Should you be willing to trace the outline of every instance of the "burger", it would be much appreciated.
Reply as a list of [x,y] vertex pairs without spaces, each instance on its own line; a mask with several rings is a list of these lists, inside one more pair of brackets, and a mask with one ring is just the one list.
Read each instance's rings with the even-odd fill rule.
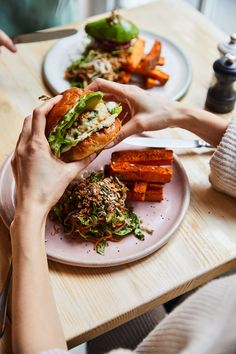
[[114,102],[104,102],[102,92],[94,92],[73,87],[67,90],[62,93],[62,98],[52,109],[46,117],[46,136],[52,151],[55,156],[66,162],[77,161],[87,157],[92,154],[101,150],[117,136],[121,127],[121,122],[118,117],[122,110],[122,106]]
[[105,18],[100,19],[86,24],[85,29],[86,33],[93,39],[91,46],[96,48],[100,48],[106,51],[110,52],[124,49],[128,49],[131,45],[131,41],[138,36],[139,30],[135,24],[119,15],[116,10],[113,10],[110,16]]

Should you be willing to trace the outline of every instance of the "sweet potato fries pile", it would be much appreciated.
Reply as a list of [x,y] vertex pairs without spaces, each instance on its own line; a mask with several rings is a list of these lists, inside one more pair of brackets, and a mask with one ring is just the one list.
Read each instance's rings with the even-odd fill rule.
[[119,82],[124,83],[130,83],[132,72],[141,75],[144,79],[144,87],[148,89],[152,88],[156,86],[163,86],[167,82],[169,78],[168,74],[155,67],[158,66],[163,66],[165,63],[165,58],[161,56],[161,46],[162,48],[161,41],[155,40],[151,49],[145,56],[144,52],[145,46],[145,41],[141,38],[137,36],[136,42],[133,44],[131,52],[127,60],[123,65],[123,69],[120,73]]
[[127,186],[129,190],[127,194],[128,200],[141,201],[150,201],[159,202],[164,199],[163,192],[164,184],[171,181],[172,175],[173,152],[171,150],[157,149],[151,149],[147,150],[126,150],[114,152],[112,154],[111,163],[105,167],[105,172],[111,176],[116,176]]

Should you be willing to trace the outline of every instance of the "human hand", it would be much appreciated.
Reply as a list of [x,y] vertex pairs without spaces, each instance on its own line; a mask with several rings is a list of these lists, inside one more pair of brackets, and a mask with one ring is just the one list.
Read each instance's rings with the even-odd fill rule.
[[12,166],[16,184],[16,211],[22,212],[24,210],[27,212],[34,209],[41,210],[45,216],[51,208],[59,199],[68,185],[76,176],[84,168],[95,158],[95,154],[79,162],[65,163],[55,157],[52,153],[45,135],[46,116],[55,104],[60,100],[62,96],[56,96],[34,110],[32,116],[28,116],[24,121],[22,131],[18,140],[15,152],[12,161]]
[[4,46],[5,47],[9,50],[14,53],[18,50],[17,49],[13,42],[7,34],[1,30],[0,31],[0,46]]
[[124,85],[101,79],[95,79],[87,88],[94,91],[101,91],[105,94],[104,98],[107,100],[114,100],[123,104],[128,118],[128,122],[122,126],[122,128],[117,138],[107,147],[111,147],[127,137],[134,134],[138,134],[144,131],[160,130],[171,126],[175,125],[175,120],[180,114],[180,103],[168,99],[146,91],[136,86],[130,85]]

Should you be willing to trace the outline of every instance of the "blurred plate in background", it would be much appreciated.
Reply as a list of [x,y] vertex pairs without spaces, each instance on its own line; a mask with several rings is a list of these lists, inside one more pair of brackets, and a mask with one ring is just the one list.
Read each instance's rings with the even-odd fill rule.
[[[176,100],[182,97],[186,92],[191,82],[192,76],[192,71],[191,66],[187,58],[181,49],[171,41],[163,37],[150,32],[141,30],[139,36],[146,41],[145,52],[148,52],[153,44],[154,40],[160,40],[162,43],[162,49],[161,56],[164,56],[166,62],[164,66],[159,68],[169,74],[170,78],[164,86],[156,87],[148,90],[159,94],[168,98]],[[60,40],[50,49],[46,56],[43,66],[43,73],[45,81],[51,91],[55,94],[60,93],[70,87],[69,82],[64,79],[64,75],[66,68],[70,65],[72,61],[78,59],[83,52],[88,42],[88,38],[84,30],[80,30],[77,34]]]

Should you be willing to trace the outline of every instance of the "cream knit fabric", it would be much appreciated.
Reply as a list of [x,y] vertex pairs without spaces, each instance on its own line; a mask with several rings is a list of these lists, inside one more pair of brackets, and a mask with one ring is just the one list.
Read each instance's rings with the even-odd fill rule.
[[236,354],[236,275],[227,277],[212,281],[186,300],[161,322],[140,344],[135,351],[127,351],[114,350],[108,354],[124,354],[128,353],[145,354]]
[[231,121],[226,132],[214,154],[210,162],[211,172],[210,176],[210,180],[214,188],[230,195],[236,197],[236,118]]
[[[212,281],[203,287],[187,299],[170,314],[164,318],[138,346],[134,351],[123,349],[112,350],[108,354],[126,354],[130,353],[143,354],[236,354],[236,275],[232,275],[227,277]],[[210,162],[211,169],[210,180],[214,188],[230,195],[236,197],[236,118],[230,124],[222,140],[212,158]],[[137,337],[137,332],[136,327],[131,325],[127,332],[129,337],[132,336]],[[65,353],[64,351],[58,352],[49,351],[42,354],[61,354]],[[118,340],[121,333],[124,337],[126,332],[120,332],[118,327],[116,330]],[[138,325],[146,326],[144,321]],[[97,354],[94,347],[94,352],[88,354]]]
[[143,354],[208,354],[236,354],[236,275],[231,276],[215,280],[206,285],[186,300],[153,330],[145,340],[136,348],[136,353]]

